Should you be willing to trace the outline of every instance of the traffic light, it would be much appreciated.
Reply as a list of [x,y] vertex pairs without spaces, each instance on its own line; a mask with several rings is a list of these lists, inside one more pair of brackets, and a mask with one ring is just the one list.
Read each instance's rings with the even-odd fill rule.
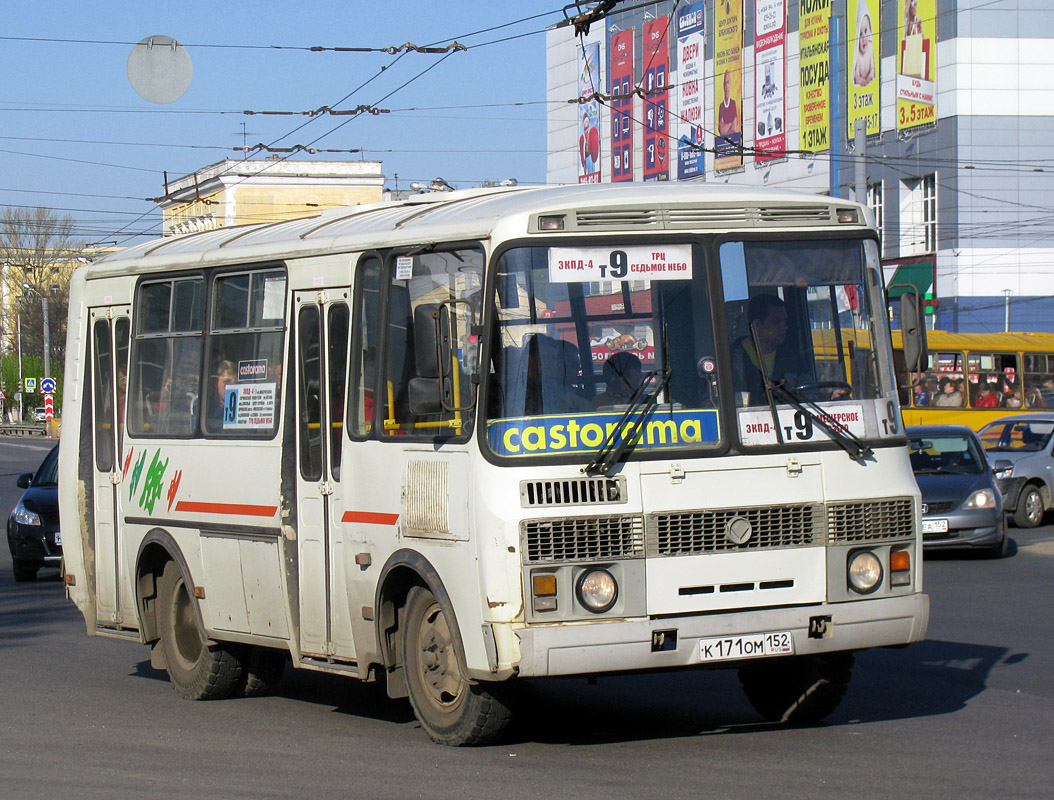
[[21,379],[20,378],[17,382],[16,387],[16,392],[18,393],[22,393],[23,391],[23,384]]
[[930,315],[935,314],[937,308],[939,304],[939,300],[935,297],[933,292],[926,291],[923,303],[924,314]]

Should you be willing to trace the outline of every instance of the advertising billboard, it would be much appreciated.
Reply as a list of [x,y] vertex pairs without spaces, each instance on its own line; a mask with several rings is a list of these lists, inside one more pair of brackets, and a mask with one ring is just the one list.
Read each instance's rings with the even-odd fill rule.
[[669,71],[669,41],[668,37],[669,17],[664,16],[645,21],[643,50],[644,68],[643,76],[644,100],[644,181],[668,181],[670,172],[668,117],[669,92],[667,88]]
[[[601,178],[600,158],[601,150],[600,119],[600,105],[598,100],[590,99],[580,104],[578,117],[579,135],[579,183],[599,183]],[[599,44],[590,44],[579,49],[579,98],[590,98],[601,89],[599,63]]]
[[897,130],[905,130],[936,122],[936,0],[898,0],[897,104]]
[[831,0],[799,0],[799,150],[807,152],[819,152],[830,148],[830,74],[829,67]]
[[633,177],[633,136],[634,128],[632,112],[634,81],[634,29],[611,33],[609,40],[609,73],[611,101],[611,182],[631,181]]
[[866,134],[871,135],[880,133],[880,97],[879,0],[847,0],[848,56],[847,72],[848,78],[848,127],[847,138],[852,139],[855,134],[855,124],[858,118],[866,120]]
[[754,52],[755,64],[755,118],[756,132],[755,141],[756,161],[762,161],[786,155],[785,61],[786,8],[784,0],[756,0]]
[[715,171],[742,167],[743,127],[741,110],[742,102],[742,34],[743,0],[729,0],[715,4],[715,51],[714,55],[715,105]]
[[678,106],[676,125],[678,144],[678,180],[705,178],[705,164],[703,148],[704,76],[705,13],[703,2],[698,2],[690,5],[680,11],[677,18]]

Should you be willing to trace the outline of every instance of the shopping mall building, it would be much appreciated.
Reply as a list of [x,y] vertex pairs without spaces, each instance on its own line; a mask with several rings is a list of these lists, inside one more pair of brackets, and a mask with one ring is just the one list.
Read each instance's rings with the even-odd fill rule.
[[898,286],[915,285],[930,297],[933,328],[962,332],[1021,330],[1054,332],[1054,3],[1041,0],[720,0],[640,3],[624,0],[582,25],[562,24],[547,31],[548,182],[697,181],[774,186],[867,199],[880,228],[886,279],[893,296]]

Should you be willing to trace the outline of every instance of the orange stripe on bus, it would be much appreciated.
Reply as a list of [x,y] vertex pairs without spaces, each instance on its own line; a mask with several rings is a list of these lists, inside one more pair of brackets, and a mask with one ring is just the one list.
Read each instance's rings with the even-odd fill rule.
[[273,517],[277,511],[277,506],[218,503],[180,501],[175,504],[177,512],[203,513],[250,516]]
[[394,525],[398,522],[399,515],[386,513],[358,511],[345,511],[342,518],[342,522],[353,522],[386,525]]

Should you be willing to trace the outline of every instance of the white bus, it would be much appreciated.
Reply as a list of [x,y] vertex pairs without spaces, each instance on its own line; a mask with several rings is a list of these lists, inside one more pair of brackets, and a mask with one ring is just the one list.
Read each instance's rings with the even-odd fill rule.
[[920,501],[904,444],[875,233],[862,206],[828,197],[723,186],[634,184],[463,191],[329,211],[315,218],[210,231],[138,245],[79,269],[72,284],[60,483],[67,592],[85,616],[88,633],[144,642],[184,698],[205,699],[260,693],[272,687],[288,661],[298,667],[385,681],[391,698],[408,697],[425,731],[437,742],[460,745],[493,742],[513,716],[517,679],[697,667],[736,667],[751,703],[765,718],[812,722],[832,712],[844,694],[856,649],[912,643],[925,637],[929,599],[922,591]]

